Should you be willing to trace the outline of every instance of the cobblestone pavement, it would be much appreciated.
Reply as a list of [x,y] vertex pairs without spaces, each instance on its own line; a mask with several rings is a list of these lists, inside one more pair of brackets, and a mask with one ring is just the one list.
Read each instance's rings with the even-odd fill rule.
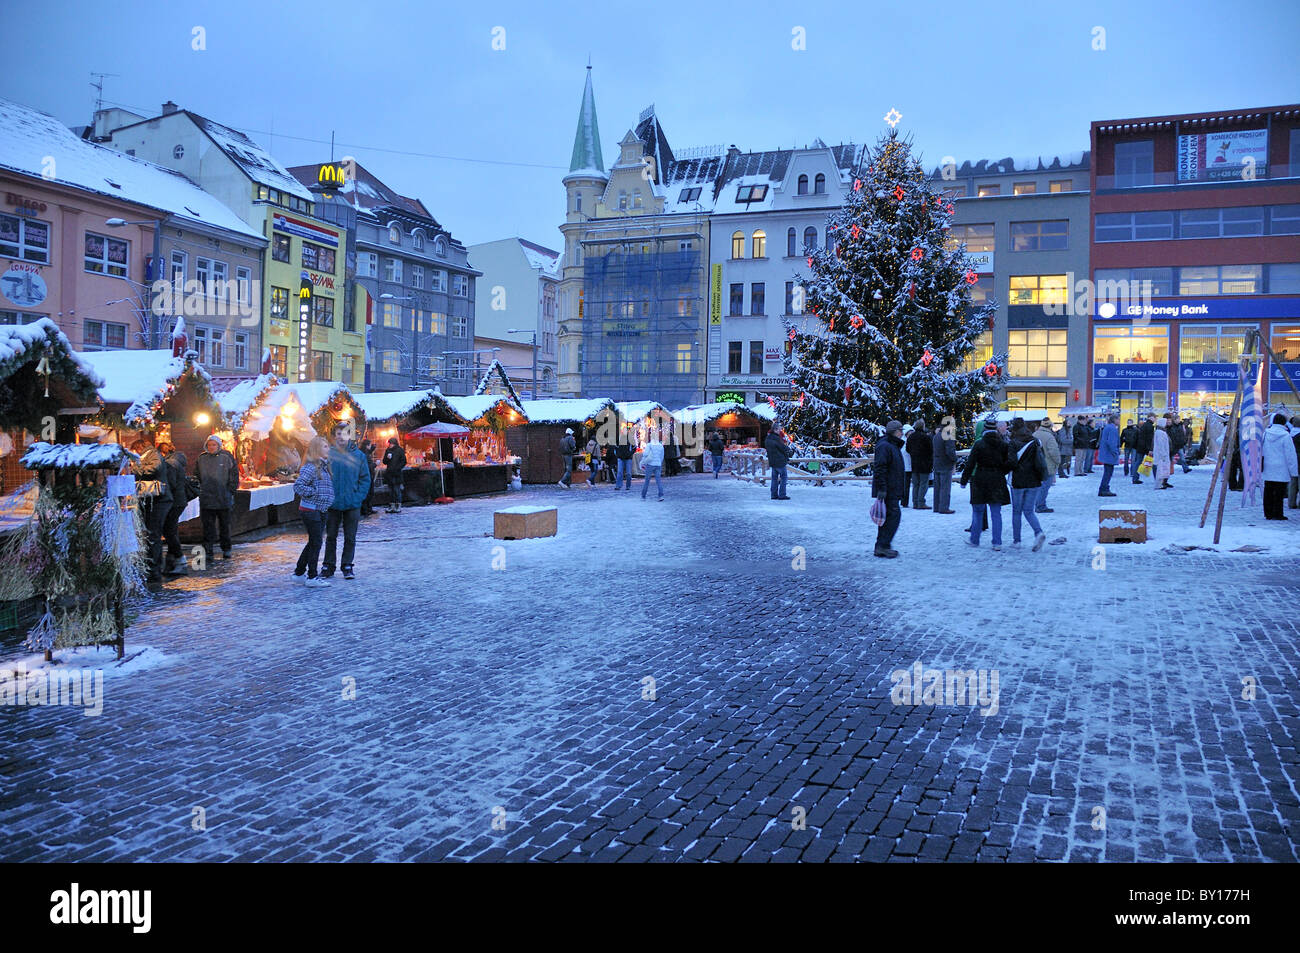
[[[898,561],[869,558],[874,529],[856,490],[795,488],[792,503],[769,503],[764,488],[687,475],[669,480],[664,504],[626,493],[550,488],[376,516],[362,524],[356,581],[305,591],[286,578],[302,537],[288,534],[236,547],[236,559],[173,586],[128,632],[128,649],[156,648],[167,664],[107,679],[102,717],[67,708],[0,708],[0,860],[919,860],[1296,861],[1298,807],[1296,559],[1282,556],[1164,555],[1137,547],[1111,548],[1105,572],[1090,567],[1090,540],[1000,554],[965,549],[958,531],[969,516],[905,512]],[[998,671],[997,712],[966,704],[893,704],[891,672],[920,662],[924,668]],[[507,543],[490,538],[493,509],[524,500],[559,504],[559,537]],[[1259,683],[1255,700],[1241,699],[1245,676]],[[191,824],[202,806],[207,830]]]

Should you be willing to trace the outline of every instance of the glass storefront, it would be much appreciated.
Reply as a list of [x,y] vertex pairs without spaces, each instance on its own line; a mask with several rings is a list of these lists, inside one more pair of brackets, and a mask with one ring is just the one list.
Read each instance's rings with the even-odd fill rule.
[[1247,332],[1258,326],[1239,324],[1181,325],[1179,332],[1178,409],[1185,411],[1195,411],[1206,407],[1225,413],[1230,410],[1239,377],[1237,361],[1244,351]]
[[1151,412],[1162,413],[1167,407],[1169,372],[1169,325],[1144,326],[1099,326],[1094,329],[1093,354],[1093,404],[1111,407],[1125,417]]
[[1054,417],[1066,404],[1066,390],[1022,391],[1007,390],[1006,395],[1005,408],[1009,410],[1024,410],[1026,419],[1039,418],[1050,415]]

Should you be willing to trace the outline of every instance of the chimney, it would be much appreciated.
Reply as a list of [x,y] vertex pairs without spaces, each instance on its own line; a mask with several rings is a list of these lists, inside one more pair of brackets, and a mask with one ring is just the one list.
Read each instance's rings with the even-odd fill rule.
[[167,102],[163,103],[161,108],[162,112],[162,115],[167,115],[176,112],[178,108],[177,104],[169,100]]

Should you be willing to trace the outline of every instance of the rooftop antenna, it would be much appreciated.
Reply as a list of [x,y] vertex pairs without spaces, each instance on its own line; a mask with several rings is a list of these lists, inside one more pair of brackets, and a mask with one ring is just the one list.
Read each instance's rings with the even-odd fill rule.
[[103,100],[102,94],[104,77],[118,77],[121,75],[102,72],[92,72],[91,75],[98,78],[98,82],[93,82],[89,84],[98,91],[95,104],[95,112],[101,111]]

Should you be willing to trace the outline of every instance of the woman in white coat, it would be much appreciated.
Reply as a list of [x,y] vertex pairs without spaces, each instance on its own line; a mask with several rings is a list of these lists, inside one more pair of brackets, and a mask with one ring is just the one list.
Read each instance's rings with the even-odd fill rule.
[[1262,448],[1263,461],[1262,476],[1264,481],[1263,504],[1265,518],[1271,520],[1287,520],[1282,508],[1290,482],[1300,473],[1295,445],[1291,434],[1286,427],[1286,416],[1278,412],[1272,419],[1271,425],[1265,430]]
[[1153,475],[1156,481],[1155,489],[1173,488],[1167,481],[1172,472],[1171,451],[1171,446],[1166,427],[1168,422],[1167,418],[1161,417],[1156,420],[1156,428],[1154,432],[1153,457]]

